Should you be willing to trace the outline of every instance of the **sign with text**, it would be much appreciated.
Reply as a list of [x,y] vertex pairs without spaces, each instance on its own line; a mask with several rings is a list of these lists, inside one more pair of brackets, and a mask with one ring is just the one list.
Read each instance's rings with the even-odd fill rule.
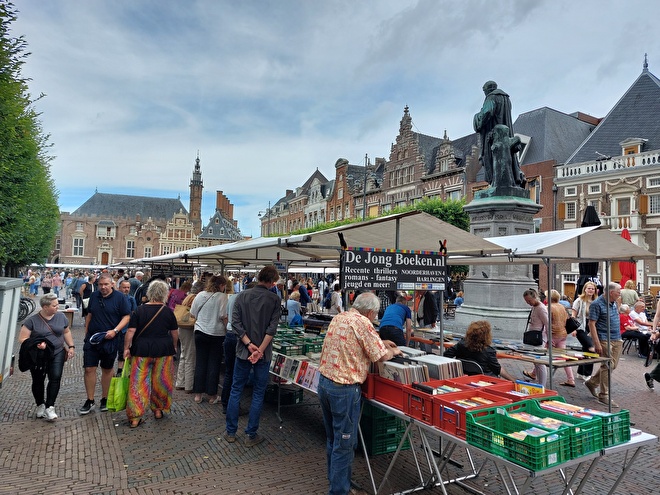
[[419,251],[384,250],[364,248],[349,248],[344,251],[344,257],[341,277],[343,289],[392,290],[445,290],[447,270],[444,256],[439,252]]
[[189,264],[183,265],[179,264],[157,263],[152,264],[152,275],[164,274],[166,276],[175,277],[188,278],[192,280],[193,274],[193,265]]

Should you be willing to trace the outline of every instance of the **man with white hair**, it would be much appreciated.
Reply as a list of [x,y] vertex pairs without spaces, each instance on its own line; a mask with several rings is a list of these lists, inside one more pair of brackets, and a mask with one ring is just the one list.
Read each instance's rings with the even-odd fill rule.
[[134,277],[129,278],[130,288],[129,296],[135,297],[135,293],[142,283],[143,278],[145,274],[141,271],[136,271]]
[[401,353],[394,343],[388,340],[382,341],[371,323],[377,318],[380,307],[380,299],[373,292],[364,292],[356,297],[350,310],[338,314],[332,319],[324,339],[319,369],[320,374],[318,394],[323,415],[327,441],[326,448],[330,494],[349,494],[354,451],[357,445],[359,416],[361,401],[361,384],[366,380],[370,363],[378,361],[386,361]]

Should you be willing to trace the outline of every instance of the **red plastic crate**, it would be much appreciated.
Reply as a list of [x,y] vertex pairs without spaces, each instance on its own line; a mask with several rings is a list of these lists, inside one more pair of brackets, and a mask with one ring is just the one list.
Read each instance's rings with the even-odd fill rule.
[[510,386],[508,388],[502,385],[486,389],[489,393],[510,399],[514,402],[530,399],[552,398],[558,396],[558,392],[554,390],[546,389],[544,393],[531,395],[521,396],[514,393],[515,389],[515,384],[512,382],[508,382]]
[[[492,408],[498,406],[511,404],[513,401],[504,397],[492,394],[480,388],[465,391],[435,396],[433,400],[437,403],[438,414],[434,417],[434,421],[433,425],[451,434],[461,438],[466,438],[466,411],[473,411],[485,408]],[[452,403],[454,401],[464,399],[469,399],[475,397],[479,397],[490,401],[493,403],[470,407]]]
[[403,388],[404,384],[381,377],[377,374],[374,378],[374,399],[382,403],[403,411],[404,397]]
[[[480,375],[465,375],[460,377],[449,379],[449,381],[458,385],[466,385],[475,388],[481,388],[489,390],[498,387],[504,387],[505,390],[509,385],[513,385],[513,382],[497,377],[482,374]],[[482,387],[470,385],[472,383],[481,382],[488,382],[493,385]]]
[[362,395],[367,399],[375,399],[375,376],[378,374],[373,373],[369,373],[365,382],[361,385]]
[[[433,395],[424,392],[409,385],[403,385],[404,401],[403,410],[406,415],[433,426],[433,418],[439,414],[437,410],[437,405],[432,399],[444,394]],[[467,386],[450,383],[450,380],[433,380],[422,384],[436,388],[446,384],[460,389],[461,391],[470,389]]]

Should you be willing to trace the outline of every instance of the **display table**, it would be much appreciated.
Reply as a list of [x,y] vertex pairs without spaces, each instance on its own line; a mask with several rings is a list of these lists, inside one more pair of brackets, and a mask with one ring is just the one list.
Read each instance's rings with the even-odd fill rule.
[[74,308],[70,308],[63,310],[59,310],[60,313],[64,314],[67,319],[68,323],[69,329],[71,329],[73,325],[73,320],[74,316],[78,311],[78,309]]
[[[384,475],[382,480],[377,487],[369,459],[365,454],[374,494],[378,494],[387,482],[397,460],[406,439],[410,441],[417,470],[419,483],[415,486],[401,492],[408,493],[437,486],[446,495],[445,485],[452,483],[463,485],[464,481],[478,476],[486,463],[491,462],[495,465],[500,479],[508,493],[531,493],[530,488],[535,478],[551,475],[557,475],[557,493],[568,494],[579,494],[587,482],[597,470],[598,463],[602,456],[623,451],[632,453],[624,465],[609,493],[613,494],[644,446],[657,443],[658,438],[652,434],[641,433],[631,438],[628,442],[601,450],[542,470],[534,471],[470,444],[464,440],[408,416],[401,411],[374,400],[367,400],[370,404],[407,422],[407,427]],[[468,459],[468,470],[463,476],[451,478],[446,474],[442,476],[456,448],[464,448]],[[411,435],[413,431],[417,432],[421,441],[420,449],[427,462],[429,472],[424,473]],[[432,446],[439,439],[443,446],[439,458],[434,452]],[[473,486],[469,486],[469,492],[481,493]],[[523,479],[516,480],[514,474],[523,475]],[[573,474],[569,475],[566,468],[574,468]],[[360,431],[363,444],[364,440]]]

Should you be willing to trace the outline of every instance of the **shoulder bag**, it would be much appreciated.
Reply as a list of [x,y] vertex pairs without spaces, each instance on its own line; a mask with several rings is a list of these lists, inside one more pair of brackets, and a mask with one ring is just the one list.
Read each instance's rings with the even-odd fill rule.
[[[57,335],[52,328],[48,322],[39,312],[39,316],[41,319],[46,325],[51,332],[52,333],[57,337]],[[65,354],[65,359],[64,357],[65,362],[68,361],[68,354],[66,346],[63,336],[63,335],[60,338],[62,342]]]
[[537,347],[543,345],[543,336],[542,334],[543,328],[540,330],[529,330],[529,325],[533,309],[531,309],[527,319],[526,328],[523,335],[523,344]]
[[567,318],[565,326],[567,333],[571,333],[577,330],[581,327],[581,325],[580,321],[576,318],[571,316]]

